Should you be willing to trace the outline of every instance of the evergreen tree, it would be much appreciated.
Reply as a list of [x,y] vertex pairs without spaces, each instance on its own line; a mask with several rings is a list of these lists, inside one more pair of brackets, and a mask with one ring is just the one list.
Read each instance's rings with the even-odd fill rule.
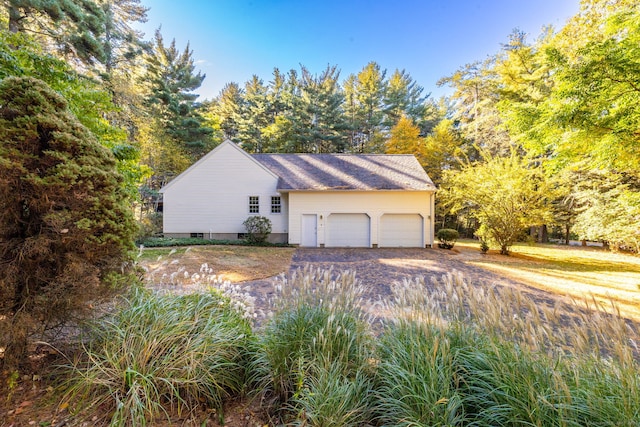
[[264,143],[261,130],[269,125],[271,121],[269,104],[268,101],[267,89],[262,80],[253,74],[251,81],[246,82],[243,94],[243,101],[240,105],[240,120],[238,124],[238,131],[236,138],[242,145],[243,149],[249,152],[254,153],[262,152]]
[[274,68],[273,73],[273,80],[269,82],[268,88],[267,99],[268,111],[270,118],[270,122],[273,123],[276,119],[278,117],[284,114],[286,106],[286,98],[285,93],[286,81],[285,76],[280,72],[278,68]]
[[354,111],[350,112],[356,120],[352,120],[353,131],[361,135],[351,139],[360,143],[360,146],[355,146],[351,149],[356,152],[380,152],[385,135],[383,134],[384,106],[384,96],[387,85],[385,78],[386,74],[386,70],[381,70],[380,66],[374,62],[369,62],[357,76],[348,79],[349,90],[353,91]]
[[43,81],[66,99],[70,110],[79,121],[92,132],[101,144],[111,150],[118,161],[118,169],[125,178],[125,185],[129,194],[135,194],[139,182],[146,173],[139,163],[139,150],[128,142],[126,132],[104,119],[115,113],[117,109],[111,101],[111,96],[94,80],[82,77],[66,63],[43,52],[41,47],[28,36],[20,33],[12,34],[0,30],[0,80],[12,76],[31,76]]
[[455,89],[452,99],[455,103],[453,117],[456,121],[464,138],[470,140],[478,148],[496,155],[508,156],[514,146],[509,134],[504,128],[502,118],[496,105],[500,99],[499,84],[495,71],[495,56],[483,62],[475,62],[462,67],[452,75],[441,79],[437,84],[442,85],[448,84]]
[[132,27],[133,23],[146,22],[147,9],[140,4],[140,0],[98,0],[105,16],[103,33],[100,39],[104,53],[104,61],[98,71],[100,77],[106,89],[111,93],[114,104],[119,108],[115,111],[110,113],[107,117],[111,124],[126,129],[130,142],[134,144],[137,137],[137,126],[136,121],[142,113],[142,93],[137,88],[133,79],[134,73],[139,72],[143,65],[141,59],[143,53],[149,51],[149,43],[143,41],[143,34]]
[[[203,125],[204,119],[200,113],[196,100],[198,95],[192,92],[201,86],[205,76],[200,73],[196,74],[191,51],[188,45],[182,53],[178,50],[174,39],[169,46],[165,46],[159,30],[155,34],[154,53],[147,58],[148,66],[143,81],[147,88],[146,105],[154,121],[151,138],[156,140],[146,142],[160,144],[159,151],[147,150],[148,159],[155,170],[164,173],[180,173],[185,165],[193,162],[210,150],[214,146],[211,139],[212,129]],[[168,157],[160,160],[158,155]]]
[[86,64],[103,61],[105,57],[103,47],[99,40],[104,31],[105,14],[97,2],[93,0],[5,0],[4,5],[9,20],[8,27],[10,32],[29,33],[39,38],[41,42],[67,59],[77,59]]
[[303,142],[295,138],[295,130],[302,127],[301,123],[303,112],[303,103],[301,97],[301,86],[297,71],[291,68],[284,79],[283,89],[281,97],[283,109],[282,118],[277,118],[271,128],[265,131],[270,132],[269,139],[274,140],[273,136],[277,136],[278,146],[277,151],[292,153],[304,152]]
[[405,70],[400,71],[396,69],[388,81],[383,102],[385,117],[383,124],[388,128],[395,126],[403,115],[412,120],[414,123],[419,124],[424,118],[426,109],[425,104],[426,97],[422,97],[423,88],[417,84]]
[[360,111],[360,106],[357,97],[357,77],[352,73],[343,83],[343,89],[345,100],[343,108],[347,125],[348,137],[348,146],[350,151],[363,152],[366,144],[366,137],[362,130],[363,126],[362,119],[362,115]]
[[267,101],[269,120],[269,124],[260,130],[263,141],[263,152],[285,152],[289,151],[293,136],[292,132],[293,128],[289,116],[291,101],[291,89],[287,89],[291,82],[287,82],[285,74],[284,76],[276,67],[273,72],[273,80],[269,82],[267,97]]
[[148,45],[142,39],[142,33],[134,29],[131,24],[136,22],[141,23],[146,22],[148,8],[141,5],[140,0],[99,0],[99,4],[104,14],[104,30],[101,38],[104,54],[104,64],[105,76],[108,80],[116,70],[125,75],[129,75],[128,68],[136,58],[143,54]]
[[218,116],[224,139],[230,139],[236,141],[237,135],[239,131],[240,113],[240,109],[243,102],[242,91],[237,83],[231,82],[224,86],[215,100],[212,106],[213,113]]
[[129,257],[135,226],[129,201],[122,185],[122,177],[115,171],[116,160],[69,111],[65,100],[42,82],[33,78],[10,78],[0,81],[0,199],[0,284],[0,347],[4,348],[4,366],[14,368],[26,360],[27,343],[32,334],[63,324],[68,320],[87,311],[89,303],[124,286],[122,270]]
[[301,152],[321,153],[344,152],[346,141],[344,133],[346,126],[342,109],[343,96],[338,82],[339,72],[335,66],[327,66],[323,73],[316,75],[312,74],[303,66],[300,81],[300,94],[297,115],[292,123],[293,137],[302,148]]

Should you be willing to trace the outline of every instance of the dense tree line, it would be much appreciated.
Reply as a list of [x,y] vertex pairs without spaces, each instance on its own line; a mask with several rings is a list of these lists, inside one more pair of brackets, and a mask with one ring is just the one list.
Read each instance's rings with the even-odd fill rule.
[[242,144],[245,149],[251,152],[382,152],[391,130],[403,116],[411,118],[424,135],[430,131],[437,108],[428,100],[428,96],[406,71],[395,70],[389,79],[377,63],[371,61],[357,74],[349,75],[344,81],[340,82],[340,71],[334,66],[329,66],[319,74],[313,74],[306,67],[283,74],[278,68],[274,69],[272,78],[267,84],[256,75],[242,86],[232,82],[225,86],[218,97],[211,102],[208,108],[212,116],[216,117],[224,136]]

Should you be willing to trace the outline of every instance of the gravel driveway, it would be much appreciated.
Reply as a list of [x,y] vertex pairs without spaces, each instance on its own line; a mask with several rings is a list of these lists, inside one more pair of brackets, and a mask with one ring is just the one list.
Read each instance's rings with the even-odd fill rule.
[[[391,294],[391,284],[424,275],[425,283],[430,284],[432,277],[439,278],[448,273],[460,272],[469,284],[486,287],[497,286],[516,287],[524,294],[530,296],[540,303],[546,303],[552,306],[559,296],[548,293],[503,276],[466,263],[482,256],[479,252],[462,252],[439,249],[377,248],[298,248],[293,256],[290,271],[303,268],[308,265],[317,268],[327,269],[332,267],[337,272],[348,270],[356,270],[356,277],[367,289],[366,299],[375,300],[388,298]],[[257,308],[264,308],[263,304],[273,293],[272,279],[243,283],[249,285],[250,293],[256,297]]]

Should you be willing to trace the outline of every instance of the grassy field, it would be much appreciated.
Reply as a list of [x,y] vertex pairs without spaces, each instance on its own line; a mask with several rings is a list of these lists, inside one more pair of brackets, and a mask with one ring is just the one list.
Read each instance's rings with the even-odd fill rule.
[[633,255],[609,252],[599,248],[552,245],[535,245],[519,244],[514,246],[510,256],[504,256],[491,252],[486,255],[479,255],[479,243],[471,241],[459,241],[455,247],[468,263],[498,273],[543,290],[581,300],[586,299],[599,303],[609,310],[614,301],[623,315],[640,320],[640,257]]

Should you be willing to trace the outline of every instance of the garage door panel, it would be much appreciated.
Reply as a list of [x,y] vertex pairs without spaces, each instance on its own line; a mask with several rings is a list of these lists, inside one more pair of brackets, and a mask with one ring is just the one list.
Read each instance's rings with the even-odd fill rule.
[[325,246],[330,247],[370,247],[370,219],[368,215],[361,213],[337,213],[328,215],[327,226],[327,233]]
[[423,217],[419,214],[386,214],[381,217],[380,226],[380,247],[423,247]]

